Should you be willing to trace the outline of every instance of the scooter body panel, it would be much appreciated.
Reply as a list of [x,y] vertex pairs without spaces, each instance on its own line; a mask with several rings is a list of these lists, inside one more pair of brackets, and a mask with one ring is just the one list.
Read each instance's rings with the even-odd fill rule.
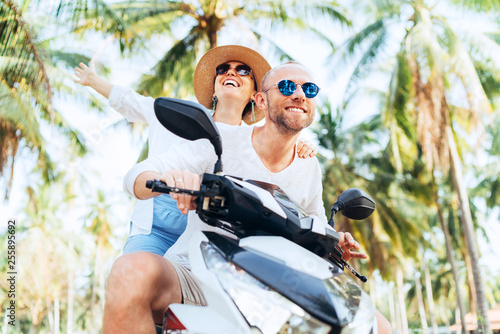
[[261,254],[283,263],[289,267],[322,280],[332,277],[332,264],[321,258],[313,253],[282,237],[268,236],[254,236],[241,239],[238,246]]

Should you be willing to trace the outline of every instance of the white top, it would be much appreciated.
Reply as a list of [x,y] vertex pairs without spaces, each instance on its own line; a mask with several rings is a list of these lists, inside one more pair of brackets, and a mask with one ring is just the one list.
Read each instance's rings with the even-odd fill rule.
[[[317,158],[299,159],[296,155],[292,163],[279,173],[271,173],[260,160],[251,143],[253,128],[233,126],[221,123],[217,123],[223,143],[223,168],[225,174],[238,176],[248,179],[253,179],[274,184],[280,187],[291,199],[300,204],[311,214],[319,217],[326,223],[326,218],[323,206],[322,198],[321,172]],[[187,170],[200,175],[206,172],[212,173],[216,158],[214,149],[208,140],[203,139],[195,142],[184,142],[174,147],[169,151],[158,156],[152,156],[132,168],[124,178],[124,190],[135,197],[133,188],[137,176],[146,171],[155,171],[161,173],[170,170]],[[189,268],[187,252],[189,240],[196,230],[211,230],[223,234],[222,230],[211,227],[200,220],[194,211],[190,211],[186,230],[177,241],[167,252],[164,256]]]
[[[151,97],[145,97],[126,87],[114,85],[111,90],[109,97],[109,105],[115,110],[124,116],[130,122],[145,122],[149,125],[148,147],[148,156],[156,155],[168,151],[169,148],[176,145],[181,142],[185,142],[186,140],[172,133],[163,127],[156,117],[154,110],[154,99]],[[153,215],[153,199],[137,201],[131,220],[133,224],[131,235],[142,233],[143,234],[149,234],[151,230]]]

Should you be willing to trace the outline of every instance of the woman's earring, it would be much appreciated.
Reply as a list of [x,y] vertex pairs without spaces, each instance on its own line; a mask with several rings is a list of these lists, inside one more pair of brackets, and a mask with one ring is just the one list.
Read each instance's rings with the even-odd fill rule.
[[254,109],[255,105],[255,102],[252,98],[251,102],[252,118],[253,122],[255,122],[255,114]]
[[212,99],[213,102],[212,111],[214,114],[218,100],[217,96],[213,96]]

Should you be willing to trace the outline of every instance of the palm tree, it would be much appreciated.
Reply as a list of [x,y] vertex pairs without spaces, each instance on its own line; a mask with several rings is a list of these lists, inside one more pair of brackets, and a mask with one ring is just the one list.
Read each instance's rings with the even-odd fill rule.
[[111,204],[106,201],[105,195],[102,190],[98,190],[96,196],[94,203],[89,207],[89,212],[84,219],[88,222],[87,229],[95,240],[96,245],[94,257],[94,267],[91,298],[90,306],[95,307],[98,297],[102,304],[104,300],[104,281],[105,269],[104,265],[106,259],[110,258],[110,252],[114,251],[110,242],[112,238],[111,211]]
[[458,266],[454,255],[452,243],[452,237],[450,236],[450,232],[448,223],[445,219],[444,216],[441,202],[439,198],[436,182],[435,178],[433,176],[433,182],[432,186],[434,195],[434,202],[436,203],[438,219],[442,230],[445,236],[445,241],[447,257],[452,267],[452,272],[455,284],[457,299],[457,305],[460,312],[460,318],[462,326],[462,333],[467,333],[465,316],[466,312],[465,305],[465,301],[463,297],[459,282]]
[[[216,47],[221,36],[225,34],[234,43],[250,44],[256,47],[259,41],[273,47],[280,58],[291,58],[273,42],[270,32],[277,28],[294,29],[307,29],[311,21],[326,17],[337,22],[347,25],[349,20],[328,1],[320,0],[305,2],[293,0],[286,1],[270,0],[254,0],[242,2],[226,0],[178,1],[159,0],[153,1],[123,1],[113,2],[80,0],[76,1],[60,0],[57,7],[57,15],[63,19],[72,18],[75,26],[75,32],[82,33],[89,30],[99,31],[106,35],[113,35],[120,45],[122,51],[128,50],[137,52],[138,48],[144,53],[150,47],[156,47],[159,38],[163,40],[181,30],[183,35],[177,39],[162,58],[152,69],[151,73],[143,76],[138,91],[153,96],[175,95],[182,98],[192,93],[192,78],[197,59],[209,49]],[[320,31],[310,29],[326,41]],[[151,46],[146,41],[153,38],[156,44]],[[236,30],[238,35],[233,35]]]
[[[460,124],[480,124],[479,118],[483,113],[492,110],[475,65],[483,62],[488,64],[487,72],[494,74],[492,78],[499,78],[500,67],[494,60],[493,50],[498,49],[498,44],[485,34],[475,34],[473,38],[454,29],[443,15],[434,15],[437,9],[428,7],[424,0],[397,0],[397,1],[370,2],[367,7],[373,17],[363,29],[348,40],[346,44],[347,54],[353,55],[359,50],[363,50],[347,88],[348,97],[352,96],[354,87],[358,87],[359,79],[367,75],[375,64],[382,64],[387,53],[385,48],[396,35],[393,28],[403,28],[398,55],[391,54],[385,61],[390,60],[393,72],[384,106],[393,115],[404,114],[403,122],[398,124],[399,128],[406,130],[410,128],[416,129],[414,139],[421,149],[428,169],[433,172],[439,170],[444,172],[451,170],[455,190],[459,196],[462,229],[473,266],[473,274],[479,308],[478,317],[485,331],[490,332],[489,322],[487,316],[488,306],[485,297],[483,278],[478,264],[478,247],[469,206],[469,201],[463,178],[462,164],[459,151],[456,144],[457,136],[456,130]],[[452,93],[455,89],[461,89],[466,97],[459,101]]]
[[[384,279],[396,282],[397,296],[397,323],[392,323],[401,330],[407,328],[405,297],[403,285],[404,264],[408,258],[416,258],[418,254],[416,251],[422,237],[422,233],[427,230],[426,219],[426,207],[418,203],[416,195],[426,188],[420,185],[420,191],[409,191],[418,187],[411,186],[406,178],[398,177],[387,155],[390,150],[390,145],[385,147],[378,143],[387,131],[383,128],[380,115],[375,116],[369,121],[349,129],[343,129],[343,113],[339,110],[333,111],[328,103],[318,107],[320,118],[315,131],[321,146],[329,150],[328,155],[334,155],[322,163],[325,170],[323,182],[324,187],[323,196],[324,201],[328,206],[340,192],[351,187],[357,187],[366,190],[374,199],[378,206],[372,216],[362,222],[354,222],[347,219],[337,219],[336,229],[350,232],[360,244],[362,249],[371,257],[367,264],[370,277],[377,269]],[[370,293],[374,293],[375,286],[370,285]],[[366,266],[361,264],[365,271]]]
[[[41,328],[44,322],[51,321],[46,319],[51,314],[52,305],[57,304],[67,292],[68,286],[68,273],[71,267],[78,262],[74,252],[68,248],[68,235],[63,232],[63,222],[60,216],[65,200],[61,185],[56,186],[44,184],[34,187],[29,187],[27,191],[29,199],[25,211],[27,218],[20,226],[21,230],[17,231],[19,253],[24,255],[19,257],[19,271],[23,278],[19,283],[19,298],[18,302],[19,318],[29,320],[31,325],[29,329],[32,334]],[[60,324],[53,324],[54,327]]]
[[[70,144],[77,147],[77,152],[81,155],[85,153],[85,147],[78,132],[71,128],[58,111],[54,109],[52,102],[54,91],[54,86],[49,75],[50,69],[57,68],[48,56],[56,52],[43,46],[34,33],[32,26],[25,21],[22,10],[12,1],[1,1],[0,6],[0,140],[0,175],[7,179],[5,196],[7,199],[14,175],[14,167],[16,155],[20,147],[27,147],[36,154],[42,174],[46,180],[53,180],[55,176],[55,167],[47,151],[47,142],[41,133],[40,126],[48,126],[56,129],[69,140]],[[25,10],[29,1],[25,1],[21,8]],[[58,52],[60,60],[63,52]]]

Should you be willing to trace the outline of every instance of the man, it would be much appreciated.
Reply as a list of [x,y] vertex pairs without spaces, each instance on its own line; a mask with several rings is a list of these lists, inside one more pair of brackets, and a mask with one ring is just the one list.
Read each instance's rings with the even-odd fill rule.
[[[266,124],[261,127],[234,130],[229,125],[218,125],[224,145],[223,161],[226,173],[276,184],[311,213],[326,221],[321,199],[321,172],[316,159],[297,159],[295,145],[301,130],[310,125],[313,119],[316,106],[314,98],[319,89],[312,81],[310,73],[299,63],[286,63],[271,70],[263,79],[263,92],[257,93],[255,98],[257,106],[266,112]],[[154,333],[154,323],[161,323],[164,313],[171,303],[180,303],[204,305],[204,297],[190,274],[187,253],[188,240],[193,231],[211,229],[191,211],[187,230],[166,255],[167,260],[157,255],[141,252],[124,255],[115,262],[108,279],[103,329],[103,333]],[[145,181],[156,178],[164,180],[168,185],[191,189],[200,189],[200,174],[212,171],[215,155],[210,144],[197,142],[176,147],[174,152],[151,158],[133,168],[127,175],[124,182],[127,191],[141,200],[158,195],[145,188]],[[349,233],[340,233],[340,243],[345,252],[345,259],[368,257],[350,250],[360,248]],[[181,212],[187,213],[192,206],[192,198],[185,195],[173,195]]]

